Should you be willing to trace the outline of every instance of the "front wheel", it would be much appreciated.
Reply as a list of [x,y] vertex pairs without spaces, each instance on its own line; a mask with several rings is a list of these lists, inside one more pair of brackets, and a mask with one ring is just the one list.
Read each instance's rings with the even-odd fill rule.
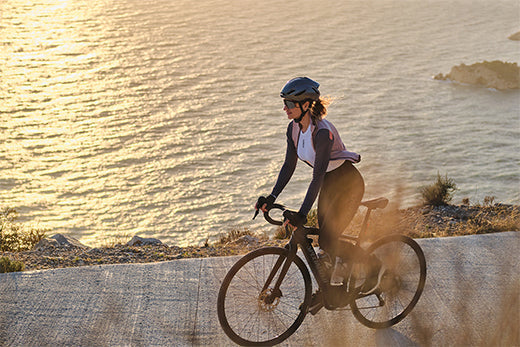
[[[377,329],[386,328],[399,322],[407,316],[417,303],[424,288],[426,277],[426,263],[424,253],[418,244],[411,238],[401,235],[392,235],[379,239],[367,249],[367,253],[376,257],[381,262],[383,269],[380,284],[374,293],[369,295],[359,295],[350,303],[354,315],[360,322],[368,327]],[[361,271],[353,271],[351,279],[351,288],[364,282],[366,275],[371,270],[361,269]],[[359,291],[360,286],[352,290]]]
[[311,299],[312,283],[308,270],[301,258],[296,256],[282,282],[278,291],[274,290],[274,286],[278,278],[282,266],[288,255],[288,249],[276,247],[266,247],[254,251],[244,256],[231,268],[221,284],[217,302],[217,312],[220,323],[227,336],[236,343],[242,345],[272,345],[280,343],[297,330],[305,316]]

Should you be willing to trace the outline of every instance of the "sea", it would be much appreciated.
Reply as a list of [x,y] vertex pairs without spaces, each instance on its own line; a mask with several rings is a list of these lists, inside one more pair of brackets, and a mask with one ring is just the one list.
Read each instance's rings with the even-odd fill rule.
[[[71,236],[92,247],[136,236],[157,238],[170,245],[198,245],[216,240],[231,230],[246,229],[269,234],[274,230],[260,218],[252,220],[255,199],[271,191],[285,155],[287,119],[278,93],[288,79],[305,75],[320,82],[322,95],[333,97],[327,118],[336,125],[347,148],[363,155],[358,167],[366,182],[365,200],[385,195],[402,209],[421,203],[420,189],[441,177],[453,179],[457,186],[452,202],[457,204],[466,198],[473,204],[493,201],[509,204],[520,204],[520,90],[502,91],[432,79],[437,73],[447,74],[453,66],[487,61],[520,62],[520,42],[507,39],[520,30],[520,2],[513,0],[304,0],[295,2],[268,0],[1,0],[0,5],[0,206],[17,208],[22,223]],[[298,210],[313,172],[302,162],[278,201]]]

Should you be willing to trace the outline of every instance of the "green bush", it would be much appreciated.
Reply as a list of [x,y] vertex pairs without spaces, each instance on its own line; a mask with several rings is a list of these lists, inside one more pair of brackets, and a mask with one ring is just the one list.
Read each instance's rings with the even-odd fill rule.
[[457,189],[456,185],[452,179],[447,177],[447,174],[444,178],[439,174],[437,174],[437,180],[432,184],[421,188],[421,192],[423,199],[424,205],[431,205],[436,206],[447,205],[452,199],[454,191]]
[[27,228],[16,220],[19,218],[16,210],[12,208],[4,208],[0,210],[0,251],[9,251],[14,252],[28,250],[32,249],[36,243],[38,243],[45,235],[48,230],[46,229],[32,228]]
[[23,262],[10,260],[8,257],[1,257],[0,260],[0,273],[15,272],[23,271],[25,268],[25,264],[24,266]]

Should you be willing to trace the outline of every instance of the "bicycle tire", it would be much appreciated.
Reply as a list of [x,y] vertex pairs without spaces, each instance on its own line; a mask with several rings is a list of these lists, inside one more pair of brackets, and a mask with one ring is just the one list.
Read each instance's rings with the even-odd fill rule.
[[[390,235],[377,240],[367,249],[367,253],[374,255],[380,260],[387,270],[384,272],[378,292],[384,303],[374,294],[364,296],[359,294],[351,303],[352,311],[357,320],[367,327],[381,329],[395,325],[407,316],[416,305],[423,291],[426,278],[426,262],[424,254],[417,242],[405,235]],[[359,283],[365,281],[355,277],[357,271],[353,271],[349,286],[352,291],[359,292],[360,288]]]
[[[288,249],[279,247],[264,247],[249,253],[236,262],[229,271],[222,282],[217,299],[217,311],[220,324],[226,334],[231,340],[240,345],[261,346],[278,344],[286,339],[296,331],[305,317],[311,298],[312,284],[309,272],[303,260],[296,256],[287,273],[280,287],[282,294],[275,303],[267,304],[262,299],[264,283],[275,263],[280,257],[287,258]],[[278,276],[277,275],[268,288],[272,288]]]

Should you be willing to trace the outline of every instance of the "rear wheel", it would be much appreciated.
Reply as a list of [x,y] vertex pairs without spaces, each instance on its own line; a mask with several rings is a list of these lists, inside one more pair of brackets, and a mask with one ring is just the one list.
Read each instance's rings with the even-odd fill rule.
[[[302,322],[306,314],[311,299],[312,283],[308,270],[303,261],[297,255],[291,264],[278,292],[273,290],[284,260],[287,258],[288,252],[285,248],[271,247],[266,247],[254,251],[241,258],[230,270],[223,281],[218,295],[217,306],[218,318],[223,329],[230,339],[241,345],[273,345],[281,342],[295,332]],[[269,275],[278,263],[278,268],[273,279],[266,285]]]
[[[391,235],[378,240],[367,249],[367,253],[375,256],[381,261],[384,270],[379,286],[373,294],[365,295],[358,294],[356,299],[351,302],[353,314],[361,323],[371,328],[381,329],[394,325],[406,317],[418,302],[424,288],[426,277],[426,263],[424,253],[418,244],[411,238],[401,235]],[[353,270],[349,288],[357,293],[361,289],[360,284],[364,283],[366,275],[369,271],[361,265],[356,265],[356,269]]]

